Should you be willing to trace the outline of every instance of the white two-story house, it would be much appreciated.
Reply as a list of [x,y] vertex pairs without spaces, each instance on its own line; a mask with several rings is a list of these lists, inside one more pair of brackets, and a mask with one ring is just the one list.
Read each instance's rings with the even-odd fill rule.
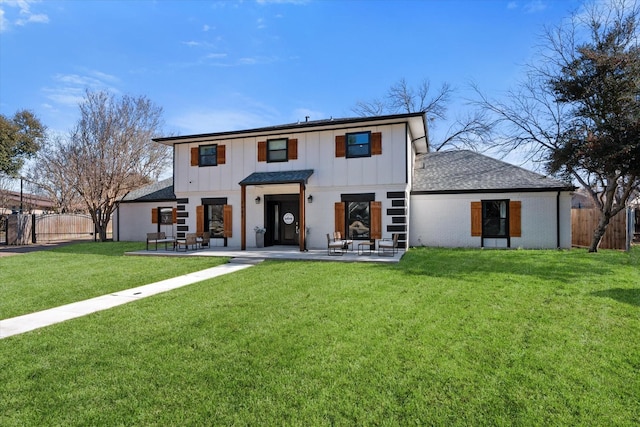
[[[149,201],[143,197],[124,199],[119,210],[120,240],[144,240],[142,233],[170,226],[176,237],[207,231],[211,234],[211,245],[245,249],[257,246],[255,228],[264,229],[264,245],[291,245],[304,249],[327,248],[327,234],[336,231],[355,240],[378,240],[398,232],[400,247],[422,245],[496,247],[569,247],[571,239],[570,220],[570,186],[563,183],[472,152],[456,157],[430,153],[425,114],[414,113],[373,117],[312,121],[248,130],[159,138],[153,141],[172,146],[174,154],[173,198]],[[148,212],[124,210],[129,205],[143,206]],[[132,219],[133,215],[148,223],[147,229]],[[127,223],[136,222],[136,227],[125,231]]]

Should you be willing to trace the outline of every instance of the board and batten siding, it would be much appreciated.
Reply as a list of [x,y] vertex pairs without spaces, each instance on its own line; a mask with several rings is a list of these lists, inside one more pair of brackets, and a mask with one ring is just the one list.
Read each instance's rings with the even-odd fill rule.
[[[175,148],[175,191],[178,198],[182,192],[239,191],[238,182],[254,172],[263,172],[313,169],[314,173],[310,179],[314,186],[321,187],[384,185],[406,183],[407,175],[408,140],[404,124],[367,126],[342,130],[330,130],[305,133],[285,133],[274,135],[232,139],[203,140],[196,142],[177,144]],[[335,157],[335,136],[360,131],[380,132],[382,140],[382,154],[361,158]],[[258,161],[258,142],[278,138],[290,138],[297,139],[297,159],[281,162],[272,162]],[[219,144],[225,146],[225,165],[201,167],[191,165],[191,150],[199,145]]]

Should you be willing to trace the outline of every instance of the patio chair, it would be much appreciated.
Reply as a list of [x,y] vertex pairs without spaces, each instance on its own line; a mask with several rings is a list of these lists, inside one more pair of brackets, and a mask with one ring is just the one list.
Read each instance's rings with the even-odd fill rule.
[[344,244],[342,240],[337,240],[333,239],[329,233],[327,233],[328,255],[343,255],[344,251]]
[[378,241],[378,255],[393,256],[398,252],[398,233],[393,233],[391,239],[383,239]]
[[177,244],[176,249],[178,252],[183,245],[184,247],[185,253],[188,249],[190,245],[194,250],[197,249],[197,235],[194,233],[190,233],[185,236],[185,239],[181,239],[177,240]]
[[201,248],[207,246],[205,247],[209,247],[210,245],[210,232],[204,232],[203,234],[202,232],[200,244]]
[[353,250],[353,243],[354,243],[352,239],[343,239],[340,231],[335,231],[334,234],[334,241],[342,241],[344,248],[343,248],[345,251],[348,250],[349,245],[351,246],[351,250]]

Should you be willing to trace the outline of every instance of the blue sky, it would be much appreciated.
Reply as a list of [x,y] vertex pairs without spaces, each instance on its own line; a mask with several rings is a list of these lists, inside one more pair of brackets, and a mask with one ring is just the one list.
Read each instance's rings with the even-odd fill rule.
[[[487,95],[498,98],[522,77],[523,64],[532,60],[544,24],[558,24],[584,2],[577,0],[356,1],[344,0],[180,1],[160,0],[60,1],[0,0],[0,113],[10,116],[20,109],[30,109],[54,132],[67,132],[78,118],[78,104],[86,89],[107,90],[116,94],[145,95],[164,109],[165,134],[189,134],[236,130],[289,123],[301,120],[352,116],[355,103],[382,97],[391,85],[403,77],[412,86],[427,78],[435,90],[445,81],[455,87],[457,101],[450,104],[449,118],[465,113],[462,99],[470,94],[467,84],[473,80]],[[447,125],[441,124],[431,131],[435,138]]]

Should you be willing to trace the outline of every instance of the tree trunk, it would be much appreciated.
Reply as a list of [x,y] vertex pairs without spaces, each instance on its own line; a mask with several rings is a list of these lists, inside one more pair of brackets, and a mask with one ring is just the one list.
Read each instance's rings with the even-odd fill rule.
[[594,231],[592,239],[588,252],[592,253],[593,252],[597,252],[600,243],[605,233],[611,217],[610,212],[603,212],[600,219],[598,225]]

